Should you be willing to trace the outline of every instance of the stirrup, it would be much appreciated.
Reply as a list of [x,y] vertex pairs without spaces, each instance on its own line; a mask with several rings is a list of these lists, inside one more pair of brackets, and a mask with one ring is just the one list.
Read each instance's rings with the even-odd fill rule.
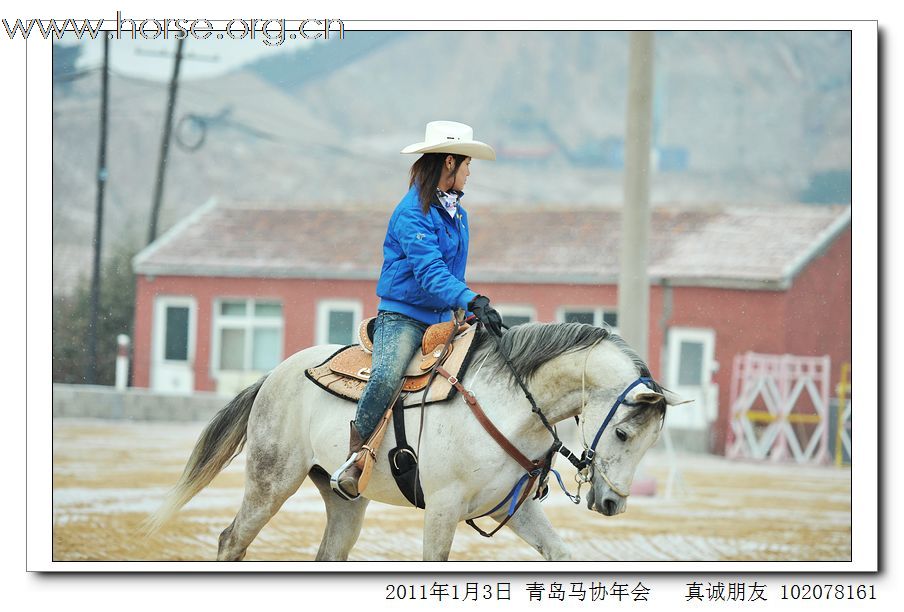
[[351,496],[342,489],[339,485],[338,479],[344,471],[354,463],[359,453],[352,453],[350,457],[331,475],[330,481],[330,485],[333,491],[341,498],[348,501],[351,501],[360,497],[360,493],[354,496]]

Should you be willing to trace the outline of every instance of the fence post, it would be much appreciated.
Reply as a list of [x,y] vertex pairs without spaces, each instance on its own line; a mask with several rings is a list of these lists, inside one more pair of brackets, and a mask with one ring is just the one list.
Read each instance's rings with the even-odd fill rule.
[[121,391],[126,389],[128,383],[129,363],[129,355],[130,337],[124,334],[119,334],[117,337],[118,348],[117,353],[115,371],[115,388]]
[[842,441],[842,434],[844,426],[847,396],[847,392],[849,387],[848,379],[849,363],[843,363],[841,373],[840,380],[836,391],[838,398],[836,440],[835,448],[836,452],[835,460],[836,466],[841,466],[843,462]]

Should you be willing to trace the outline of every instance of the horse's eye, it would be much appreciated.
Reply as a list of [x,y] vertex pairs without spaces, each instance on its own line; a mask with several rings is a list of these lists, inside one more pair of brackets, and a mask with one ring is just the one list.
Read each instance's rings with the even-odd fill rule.
[[625,442],[627,439],[627,434],[623,429],[619,428],[618,427],[615,431],[616,435],[620,441]]

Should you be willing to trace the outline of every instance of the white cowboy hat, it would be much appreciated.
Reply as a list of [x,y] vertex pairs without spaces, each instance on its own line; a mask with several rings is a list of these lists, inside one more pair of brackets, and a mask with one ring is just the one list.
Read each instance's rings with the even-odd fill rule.
[[486,143],[473,140],[473,130],[469,125],[451,121],[433,121],[428,123],[427,122],[424,141],[410,145],[401,150],[401,154],[430,153],[448,153],[464,155],[477,159],[496,160],[496,155],[494,149]]

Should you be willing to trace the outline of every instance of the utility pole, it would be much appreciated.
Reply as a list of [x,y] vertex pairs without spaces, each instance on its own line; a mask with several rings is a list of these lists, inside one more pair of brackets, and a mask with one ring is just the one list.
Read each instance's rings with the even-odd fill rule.
[[88,362],[85,377],[86,384],[95,384],[97,376],[97,326],[100,297],[100,270],[102,247],[103,207],[107,174],[106,159],[108,108],[109,46],[109,37],[105,34],[103,38],[104,48],[104,55],[102,73],[99,150],[98,156],[96,209],[95,224],[95,234],[93,244],[93,259],[88,337]]
[[624,185],[625,199],[622,210],[619,283],[618,290],[618,325],[620,333],[642,358],[647,360],[648,346],[649,296],[648,265],[648,239],[651,214],[649,205],[652,116],[653,32],[630,32],[629,73],[625,146],[625,174]]
[[165,121],[163,131],[159,161],[157,170],[148,238],[147,243],[152,243],[156,238],[159,213],[163,196],[166,166],[172,129],[172,124],[178,86],[179,75],[183,53],[184,37],[177,40],[177,46],[172,77],[170,82]]

